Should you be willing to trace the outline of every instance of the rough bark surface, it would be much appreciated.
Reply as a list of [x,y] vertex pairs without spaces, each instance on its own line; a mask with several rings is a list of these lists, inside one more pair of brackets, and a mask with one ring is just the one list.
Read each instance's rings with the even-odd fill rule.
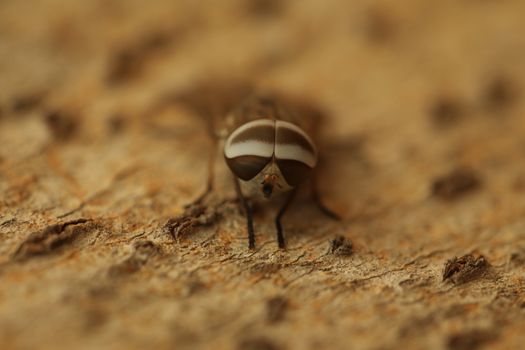
[[[518,0],[496,1],[275,1],[23,1],[0,1],[0,344],[1,349],[137,349],[141,348],[346,349],[436,348],[441,349],[517,349],[525,344],[525,108],[523,88],[525,84],[525,2]],[[271,205],[256,212],[257,250],[248,251],[245,224],[221,157],[217,159],[218,187],[201,206],[184,208],[205,189],[209,142],[203,116],[225,109],[232,96],[220,88],[225,83],[240,87],[247,82],[306,99],[327,113],[322,132],[326,162],[321,178],[322,195],[329,206],[344,216],[341,223],[324,217],[306,197],[300,197],[284,220],[288,249],[277,250]],[[196,102],[187,104],[188,93]]]

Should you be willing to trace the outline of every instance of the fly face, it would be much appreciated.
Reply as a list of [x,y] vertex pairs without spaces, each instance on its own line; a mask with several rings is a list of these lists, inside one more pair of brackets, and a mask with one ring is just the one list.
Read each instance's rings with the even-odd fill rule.
[[266,198],[270,198],[274,193],[287,192],[295,188],[306,180],[317,163],[317,150],[311,138],[300,128],[296,125],[286,121],[273,119],[257,119],[246,123],[235,129],[227,139],[224,148],[224,155],[227,165],[237,178],[258,188],[259,192]]

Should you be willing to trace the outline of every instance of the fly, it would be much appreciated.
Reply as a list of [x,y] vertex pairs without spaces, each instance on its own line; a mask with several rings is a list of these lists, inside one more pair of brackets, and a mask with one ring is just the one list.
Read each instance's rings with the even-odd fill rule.
[[228,112],[224,97],[221,109],[213,108],[209,103],[217,103],[216,99],[210,98],[213,94],[201,92],[197,94],[190,94],[191,99],[183,98],[184,103],[208,122],[208,129],[213,138],[213,147],[208,164],[208,179],[206,191],[195,201],[200,204],[214,189],[214,159],[217,147],[222,146],[225,163],[231,171],[236,192],[245,214],[249,249],[255,249],[255,235],[251,202],[247,197],[259,196],[269,200],[283,193],[286,197],[275,218],[275,224],[279,248],[285,248],[285,241],[281,220],[292,202],[299,187],[309,180],[311,184],[311,192],[312,198],[324,214],[334,219],[340,219],[337,215],[327,208],[322,202],[319,195],[315,175],[319,159],[318,151],[315,141],[319,124],[321,120],[321,114],[309,106],[265,95],[252,95],[240,99],[238,94],[229,89],[217,93],[228,95],[230,104],[235,97],[239,98],[236,106]]

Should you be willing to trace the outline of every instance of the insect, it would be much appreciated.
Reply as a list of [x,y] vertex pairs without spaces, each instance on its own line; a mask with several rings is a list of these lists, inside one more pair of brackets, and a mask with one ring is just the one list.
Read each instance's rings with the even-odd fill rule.
[[[314,141],[321,117],[320,113],[309,106],[269,95],[253,94],[241,99],[233,109],[224,114],[225,107],[223,102],[222,110],[209,107],[218,100],[202,91],[198,94],[193,94],[189,97],[199,96],[197,99],[184,98],[184,102],[191,108],[208,121],[208,128],[214,139],[214,149],[221,145],[224,159],[233,176],[233,181],[238,198],[245,214],[249,249],[255,248],[255,236],[252,207],[250,198],[259,197],[270,200],[276,197],[286,196],[275,218],[278,248],[285,248],[285,240],[281,221],[301,185],[310,181],[312,198],[324,214],[334,219],[340,218],[323,204],[318,193],[315,171],[319,161],[319,154]],[[213,189],[215,151],[210,153],[207,189],[195,202],[201,202]],[[237,95],[231,93],[227,94],[231,101]]]

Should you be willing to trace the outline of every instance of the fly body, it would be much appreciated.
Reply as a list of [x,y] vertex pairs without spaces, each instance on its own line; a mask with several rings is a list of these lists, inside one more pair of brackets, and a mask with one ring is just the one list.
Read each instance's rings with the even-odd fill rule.
[[[237,193],[246,212],[250,248],[254,248],[255,244],[251,207],[243,194],[242,189],[248,188],[268,199],[278,193],[289,193],[284,204],[279,211],[275,220],[279,247],[284,248],[285,244],[281,222],[282,217],[291,202],[298,187],[310,177],[318,162],[318,151],[313,139],[304,129],[314,130],[318,114],[312,113],[302,113],[300,108],[293,110],[288,109],[274,99],[258,97],[253,97],[246,100],[230,113],[226,120],[229,129],[224,145],[224,158],[234,177]],[[332,213],[319,202],[324,212]],[[313,198],[320,199],[315,192]]]
[[[279,98],[253,95],[243,99],[229,112],[225,112],[227,106],[242,94],[243,88],[239,88],[199,89],[179,98],[188,108],[207,121],[208,130],[213,139],[214,148],[223,143],[223,155],[226,163],[233,175],[236,192],[245,213],[248,235],[249,249],[255,248],[255,238],[251,203],[243,192],[250,196],[255,193],[267,199],[271,199],[278,194],[286,194],[286,198],[275,218],[278,244],[280,248],[285,248],[285,243],[281,220],[299,187],[310,178],[312,197],[323,213],[333,218],[339,217],[323,205],[318,194],[314,173],[319,159],[317,147],[315,143],[321,117],[321,113],[310,105],[289,99],[283,100]],[[209,163],[208,184],[206,190],[194,203],[200,203],[213,190],[214,174],[214,150],[210,154]]]

